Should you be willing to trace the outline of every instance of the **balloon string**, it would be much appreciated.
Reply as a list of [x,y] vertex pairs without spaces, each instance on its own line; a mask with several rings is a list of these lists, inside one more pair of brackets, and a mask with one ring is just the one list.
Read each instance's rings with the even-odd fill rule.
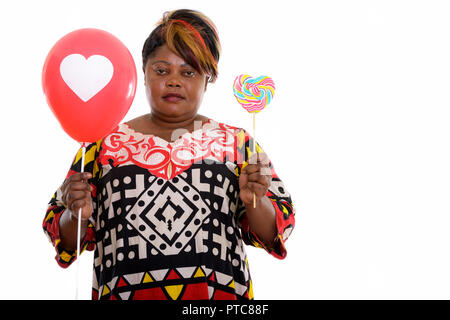
[[[75,300],[78,300],[79,284],[79,267],[80,263],[79,261],[81,233],[81,218],[82,208],[79,208],[78,214],[77,235],[77,242],[76,259],[77,263],[76,270],[76,291]],[[83,142],[82,147],[81,172],[82,174],[84,171],[84,162],[85,158],[86,144],[84,143]]]
[[[253,154],[256,154],[257,150],[256,149],[256,127],[255,123],[256,117],[256,113],[253,113]],[[256,196],[254,192],[253,197],[253,207],[256,208]]]

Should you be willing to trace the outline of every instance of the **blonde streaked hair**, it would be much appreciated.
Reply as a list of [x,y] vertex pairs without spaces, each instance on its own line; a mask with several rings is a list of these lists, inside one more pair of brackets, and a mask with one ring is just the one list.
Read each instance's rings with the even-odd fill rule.
[[181,9],[165,13],[155,28],[146,40],[142,51],[144,71],[148,59],[155,50],[162,45],[165,44],[174,52],[181,57],[196,70],[209,76],[209,82],[214,82],[218,75],[218,63],[221,49],[216,27],[210,19],[200,12],[186,9]]

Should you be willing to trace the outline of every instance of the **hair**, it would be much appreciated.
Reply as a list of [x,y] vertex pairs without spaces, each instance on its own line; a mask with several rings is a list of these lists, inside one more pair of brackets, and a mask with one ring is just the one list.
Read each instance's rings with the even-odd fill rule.
[[182,58],[197,71],[209,75],[209,82],[214,82],[218,75],[218,63],[221,49],[216,27],[208,17],[197,11],[185,9],[181,9],[164,13],[162,20],[159,21],[156,27],[145,41],[142,52],[143,66],[144,71],[148,59],[157,48],[167,43],[168,48]]

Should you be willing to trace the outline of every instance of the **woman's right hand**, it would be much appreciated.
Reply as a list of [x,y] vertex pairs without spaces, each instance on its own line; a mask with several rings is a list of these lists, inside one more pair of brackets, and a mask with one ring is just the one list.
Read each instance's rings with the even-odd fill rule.
[[87,172],[82,173],[76,173],[69,177],[64,183],[61,188],[62,194],[62,201],[66,207],[71,211],[74,218],[78,219],[79,210],[81,207],[81,219],[86,220],[90,218],[93,212],[91,192],[92,192],[92,188],[87,182],[88,179],[92,178],[92,174]]

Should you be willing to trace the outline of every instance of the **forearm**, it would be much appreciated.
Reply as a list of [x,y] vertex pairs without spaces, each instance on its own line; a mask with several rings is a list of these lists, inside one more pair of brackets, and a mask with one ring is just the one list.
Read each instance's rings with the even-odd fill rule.
[[246,204],[246,212],[248,223],[250,228],[267,247],[272,247],[277,234],[276,221],[276,214],[275,209],[272,204],[270,199],[266,195],[260,199],[260,200],[256,202],[256,208],[253,207],[253,202],[249,204]]
[[[62,214],[59,221],[61,245],[65,250],[73,251],[77,249],[77,236],[78,222],[76,217],[71,214],[71,211],[66,209]],[[83,239],[86,233],[87,226],[88,224],[88,220],[81,220],[81,240]]]

